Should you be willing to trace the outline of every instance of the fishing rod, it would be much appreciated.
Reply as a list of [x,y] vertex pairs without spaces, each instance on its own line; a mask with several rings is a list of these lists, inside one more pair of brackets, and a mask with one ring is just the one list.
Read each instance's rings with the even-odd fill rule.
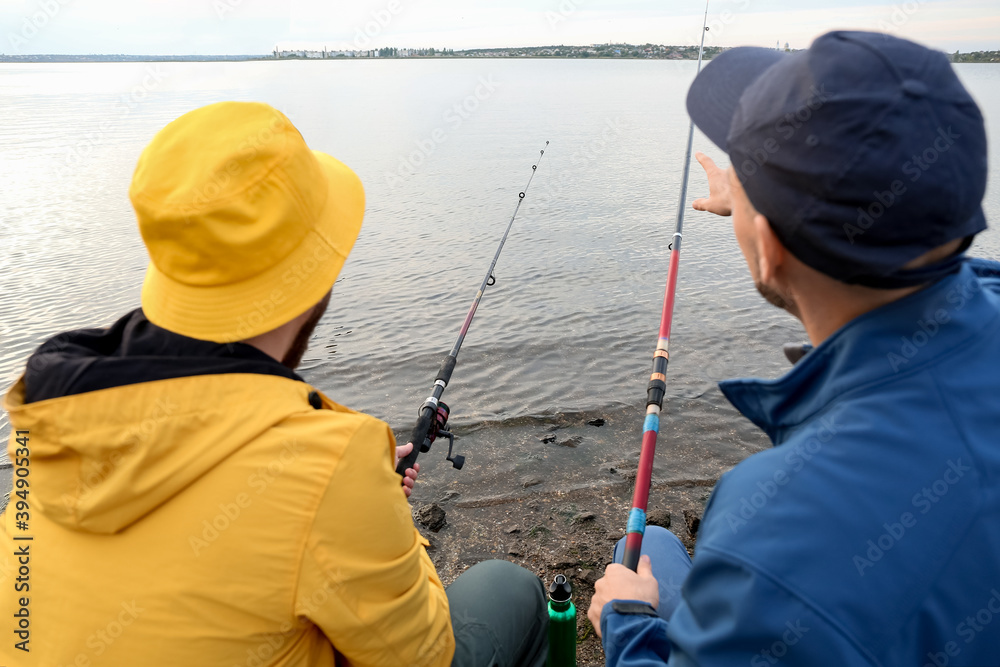
[[[654,355],[650,380],[647,389],[647,405],[640,456],[632,504],[627,525],[623,564],[633,571],[637,569],[646,521],[646,513],[659,426],[659,415],[662,409],[666,386],[665,377],[669,359],[668,349],[675,298],[687,187],[693,142],[694,124],[692,120],[689,129],[675,231],[672,238],[670,257],[658,341]],[[707,0],[697,69],[700,74],[703,57],[705,34],[709,29],[707,25],[708,4]]]
[[[412,468],[418,454],[427,452],[439,434],[449,439],[449,449],[446,459],[457,469],[462,469],[466,457],[459,455],[453,455],[454,435],[446,429],[450,408],[440,400],[449,381],[457,362],[457,357],[486,288],[495,284],[496,280],[493,272],[518,212],[524,200],[538,166],[546,150],[542,149],[539,157],[532,167],[532,172],[524,189],[519,192],[517,204],[480,287],[469,310],[453,348],[445,358],[437,374],[433,387],[432,395],[427,398],[420,409],[418,419],[411,434],[410,441],[413,445],[411,452],[397,463],[396,472],[402,476],[408,468]],[[550,142],[545,141],[546,148]]]

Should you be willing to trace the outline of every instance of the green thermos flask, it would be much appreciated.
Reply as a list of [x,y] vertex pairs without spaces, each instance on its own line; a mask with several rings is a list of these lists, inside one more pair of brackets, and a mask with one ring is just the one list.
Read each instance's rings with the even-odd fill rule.
[[577,635],[576,608],[572,601],[572,586],[564,575],[557,575],[549,588],[549,595],[548,612],[549,616],[548,639],[549,645],[546,667],[576,667],[576,639]]

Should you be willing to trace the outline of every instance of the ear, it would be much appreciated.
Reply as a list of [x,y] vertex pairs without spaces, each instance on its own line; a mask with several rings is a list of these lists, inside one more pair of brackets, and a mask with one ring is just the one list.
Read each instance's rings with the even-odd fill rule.
[[754,224],[756,235],[758,268],[760,281],[765,284],[771,283],[785,263],[787,251],[774,232],[767,218],[758,212],[754,217]]

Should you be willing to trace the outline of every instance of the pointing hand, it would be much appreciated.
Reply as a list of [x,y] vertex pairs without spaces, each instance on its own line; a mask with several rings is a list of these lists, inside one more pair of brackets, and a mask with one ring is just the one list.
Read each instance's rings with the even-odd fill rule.
[[726,170],[719,168],[711,158],[700,152],[696,152],[695,157],[705,170],[709,185],[709,197],[696,199],[693,203],[693,209],[701,211],[705,211],[722,216],[728,216],[732,213],[730,196],[729,175]]

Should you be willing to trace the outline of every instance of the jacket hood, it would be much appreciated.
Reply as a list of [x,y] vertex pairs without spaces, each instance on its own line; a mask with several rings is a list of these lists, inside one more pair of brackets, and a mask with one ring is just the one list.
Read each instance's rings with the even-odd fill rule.
[[[294,413],[311,411],[309,384],[264,353],[246,344],[218,344],[180,336],[150,323],[140,310],[133,311],[107,329],[87,329],[61,334],[43,344],[29,359],[25,373],[4,397],[13,431],[29,431],[31,484],[33,507],[57,523],[76,530],[108,534],[118,532],[163,504],[254,438]],[[12,436],[7,450],[14,460],[17,445]]]

